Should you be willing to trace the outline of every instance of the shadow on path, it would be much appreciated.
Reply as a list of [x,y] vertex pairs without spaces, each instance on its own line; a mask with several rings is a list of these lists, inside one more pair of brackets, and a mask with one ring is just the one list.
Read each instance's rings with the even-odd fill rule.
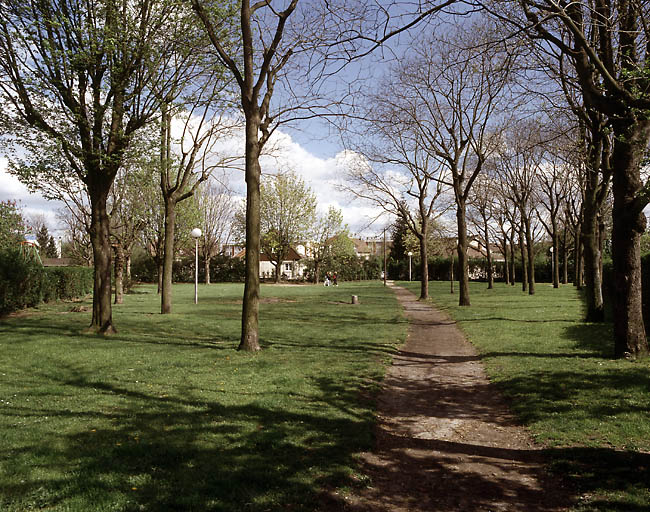
[[417,300],[415,296],[403,288],[393,287],[410,323],[407,343],[394,358],[385,378],[384,387],[379,397],[379,417],[375,450],[362,456],[363,470],[373,483],[347,498],[341,509],[356,511],[422,512],[427,511],[524,511],[559,511],[570,504],[569,493],[546,470],[547,453],[535,446],[526,430],[516,422],[506,403],[487,379],[477,354],[453,322],[442,313]]

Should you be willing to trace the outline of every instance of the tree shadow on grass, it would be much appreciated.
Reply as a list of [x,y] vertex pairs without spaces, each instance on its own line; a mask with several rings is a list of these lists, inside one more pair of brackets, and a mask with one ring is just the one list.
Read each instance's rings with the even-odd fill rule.
[[610,359],[614,357],[613,329],[611,323],[580,323],[565,327],[564,331],[566,337],[576,342],[576,347],[590,352],[595,357],[605,358]]
[[[506,396],[513,398],[512,406],[524,423],[529,424],[559,413],[572,412],[575,416],[590,420],[598,420],[606,416],[615,416],[619,414],[648,414],[647,391],[650,387],[650,375],[645,367],[632,367],[601,370],[597,374],[589,369],[571,371],[567,370],[550,371],[546,370],[531,371],[508,378],[504,377],[499,379],[498,384]],[[632,397],[645,397],[646,405],[628,400]],[[582,396],[591,396],[595,399],[586,403]]]
[[[37,506],[65,509],[74,505],[128,511],[153,511],[319,510],[321,489],[350,484],[346,467],[352,465],[354,454],[370,446],[373,415],[357,413],[359,395],[352,392],[336,393],[327,385],[320,398],[333,406],[326,414],[313,404],[305,404],[305,396],[289,409],[274,405],[262,396],[248,403],[233,404],[228,400],[164,397],[122,388],[72,371],[64,384],[89,393],[98,389],[117,398],[119,405],[105,410],[73,411],[44,406],[37,412],[53,421],[73,417],[89,427],[66,433],[56,434],[18,450],[7,447],[0,448],[3,460],[18,460],[26,451],[38,455],[20,478],[6,482],[0,495],[0,504],[19,510]],[[56,472],[43,471],[46,466],[59,468]]]

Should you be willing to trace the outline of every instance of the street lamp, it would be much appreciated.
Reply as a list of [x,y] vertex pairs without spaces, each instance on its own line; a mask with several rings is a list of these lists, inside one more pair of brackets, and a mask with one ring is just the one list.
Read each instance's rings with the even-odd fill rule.
[[554,257],[554,248],[550,246],[549,252],[550,250],[551,260],[551,281],[553,285],[554,287],[555,285],[555,275],[554,262],[555,264]]
[[412,261],[411,259],[413,254],[414,253],[410,251],[408,252],[409,260],[409,281],[411,281],[411,261]]
[[196,305],[198,302],[198,239],[202,236],[202,232],[200,228],[195,228],[191,231],[191,235],[195,240],[195,296],[194,301]]

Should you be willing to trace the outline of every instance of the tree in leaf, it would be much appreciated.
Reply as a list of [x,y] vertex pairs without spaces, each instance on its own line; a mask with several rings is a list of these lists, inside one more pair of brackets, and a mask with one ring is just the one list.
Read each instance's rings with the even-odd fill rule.
[[314,226],[313,233],[311,237],[311,264],[313,265],[314,281],[318,285],[323,265],[327,257],[336,254],[346,254],[349,252],[345,248],[341,250],[345,240],[349,240],[347,233],[347,228],[343,223],[342,211],[334,207],[330,206],[326,214],[318,217]]
[[311,234],[315,222],[317,201],[313,192],[295,172],[287,172],[270,177],[261,183],[260,205],[261,227],[263,235],[261,241],[262,249],[275,267],[275,281],[280,282],[282,262],[287,259],[290,249],[299,242],[304,240]]
[[53,236],[50,236],[47,243],[45,252],[45,256],[48,258],[57,258],[58,256],[58,250],[56,246],[56,243]]
[[20,243],[25,240],[25,222],[20,209],[15,201],[8,200],[6,201],[0,201],[0,249],[11,248],[18,248]]
[[[0,84],[3,125],[9,128],[11,143],[22,148],[24,156],[13,154],[13,159],[22,159],[25,165],[17,166],[19,178],[37,187],[42,179],[52,178],[64,182],[72,178],[81,182],[88,195],[91,212],[90,234],[93,250],[95,273],[91,329],[106,334],[114,332],[111,304],[111,260],[110,225],[107,204],[110,189],[134,135],[159,113],[161,100],[179,92],[196,72],[196,48],[191,47],[193,23],[187,4],[167,0],[101,0],[91,3],[80,0],[41,1],[14,0],[0,2]],[[67,163],[61,167],[43,157],[43,147],[49,147]]]

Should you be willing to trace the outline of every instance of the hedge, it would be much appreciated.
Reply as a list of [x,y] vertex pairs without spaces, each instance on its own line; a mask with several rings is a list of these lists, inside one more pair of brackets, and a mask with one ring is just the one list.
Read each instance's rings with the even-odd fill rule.
[[43,267],[40,263],[30,260],[26,261],[19,251],[12,249],[0,251],[0,314],[6,314],[27,307],[32,307],[41,303],[61,299],[70,299],[82,296],[93,291],[93,269],[85,267]]

